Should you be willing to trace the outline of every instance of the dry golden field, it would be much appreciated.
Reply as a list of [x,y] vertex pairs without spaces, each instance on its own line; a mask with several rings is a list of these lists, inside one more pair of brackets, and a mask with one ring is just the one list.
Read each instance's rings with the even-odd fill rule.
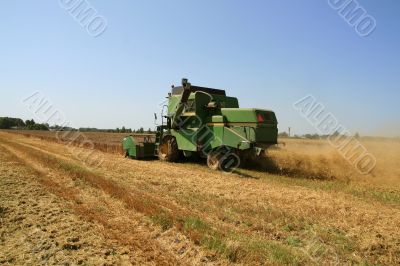
[[359,141],[376,159],[376,165],[370,173],[365,175],[357,172],[354,166],[347,162],[337,150],[329,144],[327,140],[286,139],[280,141],[286,144],[280,149],[270,151],[269,155],[278,166],[285,169],[289,172],[293,172],[324,179],[335,179],[341,181],[364,183],[369,183],[374,185],[400,189],[400,165],[397,163],[400,158],[400,139],[360,139]]
[[[377,159],[376,168],[368,175],[360,175],[325,141],[282,139],[285,144],[268,152],[269,160],[257,169],[240,169],[233,173],[225,173],[209,170],[204,163],[185,162],[173,164],[153,160],[137,161],[121,157],[119,140],[126,134],[83,133],[95,143],[91,147],[88,143],[82,147],[70,145],[66,138],[59,142],[53,132],[0,132],[0,264],[48,264],[129,265],[133,264],[160,265],[225,265],[229,264],[276,265],[398,265],[400,261],[400,166],[396,163],[400,156],[400,142],[395,140],[360,140]],[[90,152],[88,148],[95,148],[101,164],[92,165],[80,155]]]
[[[21,134],[27,137],[33,137],[49,141],[82,147],[83,146],[87,148],[94,149],[101,151],[108,152],[106,153],[124,154],[121,148],[121,140],[126,136],[130,134],[126,133],[113,133],[91,132],[63,131],[46,131],[24,130],[18,131],[10,131],[8,132]],[[136,138],[150,137],[154,138],[154,134],[134,134]]]

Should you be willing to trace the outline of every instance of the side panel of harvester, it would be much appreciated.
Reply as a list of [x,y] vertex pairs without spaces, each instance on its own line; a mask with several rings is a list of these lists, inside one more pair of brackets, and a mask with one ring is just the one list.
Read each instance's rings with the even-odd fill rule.
[[[274,112],[268,110],[244,108],[239,108],[238,102],[236,98],[219,95],[212,95],[201,92],[190,93],[185,108],[180,117],[178,122],[179,128],[171,130],[170,134],[175,137],[180,150],[189,151],[200,151],[206,153],[211,150],[223,146],[244,150],[256,147],[265,148],[276,143],[277,137],[277,122]],[[180,99],[180,95],[170,97],[169,112],[171,117]],[[218,108],[213,109],[206,106],[212,101]]]

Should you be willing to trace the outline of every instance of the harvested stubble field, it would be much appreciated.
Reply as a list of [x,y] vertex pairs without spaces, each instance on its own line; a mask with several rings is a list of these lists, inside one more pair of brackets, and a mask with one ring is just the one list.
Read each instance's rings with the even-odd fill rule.
[[286,145],[280,149],[269,151],[270,161],[263,167],[265,171],[242,169],[230,174],[212,171],[202,163],[185,162],[174,164],[163,163],[156,160],[140,161],[125,159],[114,149],[104,149],[105,145],[118,145],[124,134],[85,133],[95,144],[94,148],[101,150],[102,164],[94,168],[77,158],[75,152],[87,150],[79,147],[72,148],[64,142],[57,143],[52,132],[0,132],[0,263],[19,264],[147,264],[173,265],[203,264],[330,265],[354,264],[371,265],[395,265],[400,263],[400,167],[397,162],[400,157],[400,143],[396,141],[373,140],[365,141],[364,145],[377,157],[377,165],[370,175],[361,176],[326,143],[321,141],[285,140]]
[[[44,140],[65,144],[72,146],[85,147],[85,148],[94,149],[105,152],[109,153],[120,154],[124,154],[121,148],[121,140],[129,133],[113,133],[91,132],[65,131],[44,131],[26,130],[17,131],[18,134],[21,134],[27,137],[35,137]],[[139,140],[143,140],[143,138],[155,138],[154,134],[142,134],[134,133],[135,137]]]

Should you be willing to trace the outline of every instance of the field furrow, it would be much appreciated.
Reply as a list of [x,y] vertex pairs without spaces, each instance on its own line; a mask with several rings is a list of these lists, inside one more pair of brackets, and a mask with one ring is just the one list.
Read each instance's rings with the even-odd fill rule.
[[3,152],[15,157],[18,161],[39,175],[39,183],[50,192],[68,202],[75,214],[86,221],[103,227],[102,236],[128,248],[127,255],[132,263],[139,261],[133,254],[143,259],[153,259],[156,264],[199,264],[203,263],[224,264],[230,263],[247,264],[333,264],[370,263],[393,264],[400,262],[400,234],[397,229],[400,225],[398,191],[382,189],[355,183],[349,184],[340,180],[318,180],[280,176],[249,170],[243,170],[228,174],[213,171],[201,164],[187,162],[176,164],[169,164],[156,161],[138,161],[125,159],[120,155],[101,153],[102,163],[95,167],[76,154],[85,154],[86,149],[14,134],[0,133],[0,142]]

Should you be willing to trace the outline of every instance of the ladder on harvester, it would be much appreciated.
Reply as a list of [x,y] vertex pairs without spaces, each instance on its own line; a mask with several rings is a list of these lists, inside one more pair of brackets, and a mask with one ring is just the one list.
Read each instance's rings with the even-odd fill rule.
[[155,143],[154,155],[157,156],[158,156],[158,147],[159,147],[162,135],[163,128],[161,127],[163,126],[157,126],[156,134]]

